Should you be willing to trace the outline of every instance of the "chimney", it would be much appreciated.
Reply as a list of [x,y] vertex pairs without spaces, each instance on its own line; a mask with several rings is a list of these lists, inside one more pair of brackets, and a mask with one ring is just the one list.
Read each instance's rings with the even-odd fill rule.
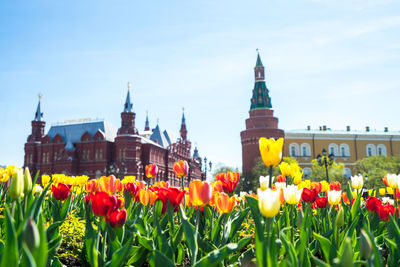
[[307,129],[309,132],[311,128],[308,124]]
[[366,126],[366,132],[369,132],[370,131],[370,127],[368,126]]
[[323,125],[323,131],[326,131],[327,130],[327,126],[325,125]]
[[384,127],[384,132],[388,132],[388,127]]
[[346,126],[346,131],[350,132],[348,131],[350,131],[350,126]]

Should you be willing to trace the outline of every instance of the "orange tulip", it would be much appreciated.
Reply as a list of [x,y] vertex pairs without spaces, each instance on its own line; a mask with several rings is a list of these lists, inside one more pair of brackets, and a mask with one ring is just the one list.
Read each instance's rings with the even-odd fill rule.
[[218,212],[223,213],[227,213],[231,212],[235,205],[235,198],[234,196],[230,197],[225,193],[219,193],[216,198],[216,208]]
[[84,191],[87,193],[96,192],[98,189],[98,181],[95,179],[94,179],[87,181],[85,184]]
[[167,188],[169,187],[168,183],[164,181],[160,181],[155,183],[154,184],[152,187]]
[[217,191],[212,191],[211,199],[210,200],[209,205],[213,207],[215,207],[216,203],[215,205],[217,197],[221,192]]
[[143,204],[141,205],[147,206],[149,203],[150,201],[150,206],[151,204],[152,206],[157,199],[157,192],[154,192],[150,190],[146,189],[140,189],[139,194],[138,192],[139,197],[139,201]]
[[173,166],[173,170],[176,176],[180,177],[178,178],[186,177],[188,173],[189,169],[189,167],[187,161],[177,161],[179,162],[175,162]]
[[158,172],[158,168],[156,164],[148,164],[150,165],[146,165],[145,168],[146,177],[151,179],[156,177],[156,176]]
[[124,188],[122,182],[113,175],[111,175],[107,177],[105,176],[101,177],[98,182],[99,190],[100,191],[106,192],[111,195],[115,194],[117,192],[122,192]]
[[[223,192],[223,184],[220,180],[216,180],[218,181],[215,181],[211,183],[213,193],[214,192]],[[225,175],[224,172],[223,174]]]
[[193,180],[189,185],[189,192],[190,200],[193,206],[203,206],[209,203],[211,199],[211,195],[212,191],[211,185],[207,182],[205,182],[198,180]]
[[187,193],[185,193],[185,201],[186,207],[191,207],[192,206],[190,200],[190,195]]

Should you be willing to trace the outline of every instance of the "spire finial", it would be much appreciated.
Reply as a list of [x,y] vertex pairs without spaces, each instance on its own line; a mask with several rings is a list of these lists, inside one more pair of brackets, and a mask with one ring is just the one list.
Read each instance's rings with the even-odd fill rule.
[[148,110],[146,110],[146,116],[148,116]]
[[159,118],[157,118],[157,126],[159,123]]
[[39,102],[42,98],[44,96],[40,93],[39,92],[38,96]]
[[38,95],[38,100],[39,98],[37,109],[36,111],[34,120],[37,121],[42,121],[43,117],[43,113],[41,111],[41,99],[43,95],[40,92]]
[[130,89],[131,85],[131,83],[129,81],[127,84],[128,91]]
[[122,112],[130,112],[128,113],[132,112],[132,106],[133,106],[131,102],[130,95],[130,89],[131,85],[130,82],[128,82],[127,87],[128,91],[127,89],[127,94],[126,101],[124,105],[124,111]]

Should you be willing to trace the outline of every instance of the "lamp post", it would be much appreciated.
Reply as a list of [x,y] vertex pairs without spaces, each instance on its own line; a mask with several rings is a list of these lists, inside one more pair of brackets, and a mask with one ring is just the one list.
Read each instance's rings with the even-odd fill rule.
[[328,183],[329,181],[328,166],[330,166],[333,164],[334,160],[334,154],[330,153],[327,157],[327,153],[326,149],[323,149],[322,152],[322,157],[321,154],[319,154],[317,155],[317,159],[319,166],[323,166],[325,167],[326,175],[326,179]]
[[211,171],[212,167],[212,163],[210,160],[208,166],[207,164],[207,159],[208,158],[204,157],[204,180],[207,180],[207,171]]

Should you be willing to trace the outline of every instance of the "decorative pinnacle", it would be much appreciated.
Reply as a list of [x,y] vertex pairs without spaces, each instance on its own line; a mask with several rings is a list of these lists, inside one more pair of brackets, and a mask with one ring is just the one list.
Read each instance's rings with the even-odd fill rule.
[[130,82],[128,82],[127,85],[128,90],[129,90],[131,86]]
[[40,92],[38,95],[39,101],[40,101],[43,96]]

